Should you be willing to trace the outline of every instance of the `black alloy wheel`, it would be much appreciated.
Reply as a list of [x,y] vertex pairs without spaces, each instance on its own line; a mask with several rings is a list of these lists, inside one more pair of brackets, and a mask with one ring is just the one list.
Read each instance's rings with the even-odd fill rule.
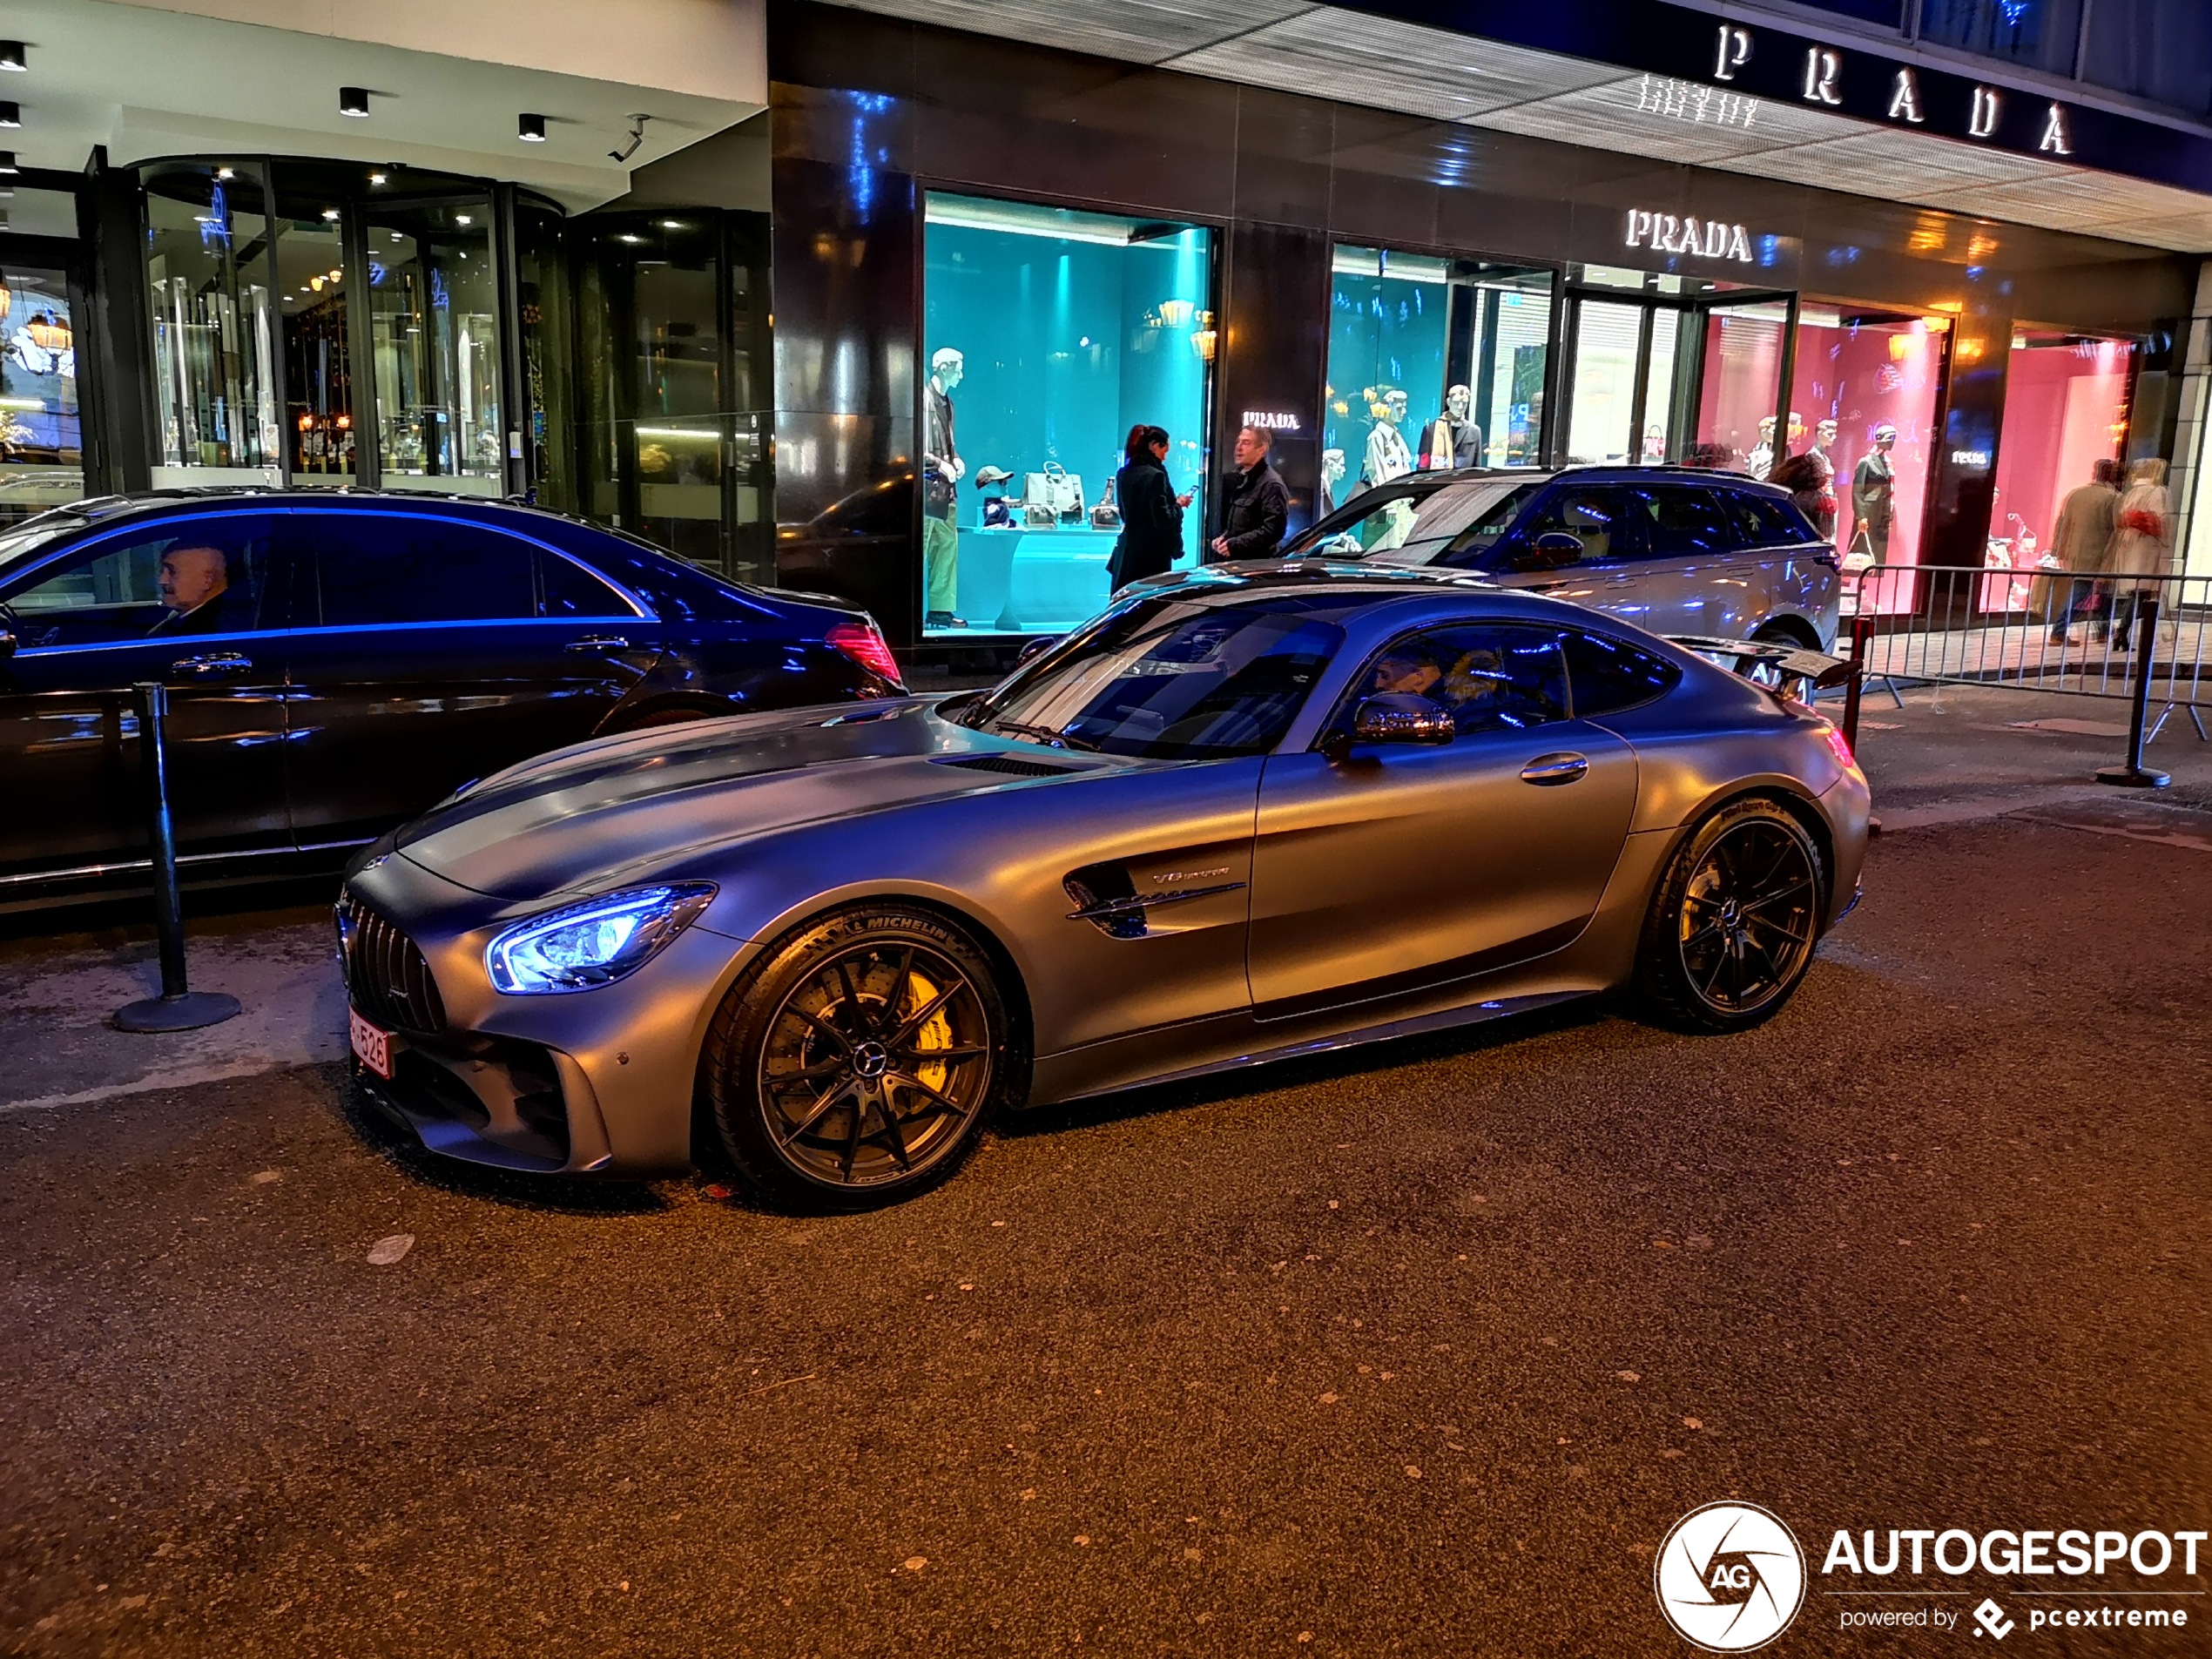
[[727,998],[707,1043],[701,1082],[729,1155],[748,1181],[771,1200],[811,1208],[863,1209],[910,1197],[948,1175],[978,1141],[1008,1073],[1006,1013],[988,960],[961,930],[927,913],[862,907],[818,922],[771,953],[764,968]]
[[1777,1011],[1808,971],[1818,938],[1827,880],[1820,849],[1801,821],[1776,802],[1758,798],[1733,803],[1708,819],[1679,850],[1653,900],[1640,952],[1639,982],[1648,999],[1676,1024],[1723,1032],[1755,1026]]

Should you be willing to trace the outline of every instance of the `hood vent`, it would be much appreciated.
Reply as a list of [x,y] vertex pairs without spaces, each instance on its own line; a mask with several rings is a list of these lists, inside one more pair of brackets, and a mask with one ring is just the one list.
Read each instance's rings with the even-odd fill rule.
[[1064,775],[1084,768],[1037,761],[1007,753],[984,753],[941,761],[937,763],[951,768],[1024,777],[1045,777]]

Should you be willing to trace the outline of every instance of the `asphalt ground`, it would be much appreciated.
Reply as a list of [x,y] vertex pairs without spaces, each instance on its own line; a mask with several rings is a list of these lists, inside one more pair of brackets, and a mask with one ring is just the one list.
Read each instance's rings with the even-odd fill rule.
[[[1847,1631],[1817,1566],[1834,1528],[2204,1528],[2212,1512],[2207,1388],[2207,1102],[2212,1099],[2212,863],[2202,813],[2059,799],[2023,815],[1930,820],[1876,843],[1866,893],[1787,1010],[1754,1034],[1696,1040],[1598,1007],[1014,1120],[942,1190],[889,1213],[824,1221],[765,1215],[699,1181],[561,1191],[435,1166],[352,1115],[334,1065],[130,1093],[99,1105],[0,1110],[0,1649],[37,1655],[1625,1654],[1687,1652],[1658,1617],[1652,1553],[1686,1510],[1737,1495],[1787,1520],[1813,1558],[1812,1595],[1774,1653],[1913,1651],[1971,1636]],[[1930,1588],[1997,1590],[2034,1653],[2201,1649],[2212,1603],[2187,1632],[2035,1635],[2001,1582],[1927,1578]],[[2175,1574],[2096,1586],[2209,1588]]]

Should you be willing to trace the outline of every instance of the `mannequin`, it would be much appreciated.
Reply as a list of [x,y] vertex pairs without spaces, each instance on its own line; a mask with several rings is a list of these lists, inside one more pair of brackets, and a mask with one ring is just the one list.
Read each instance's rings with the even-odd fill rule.
[[1375,421],[1368,436],[1362,483],[1370,488],[1389,482],[1414,470],[1413,456],[1400,430],[1408,411],[1408,396],[1402,389],[1388,388],[1371,395],[1370,404]]
[[1823,508],[1816,521],[1816,529],[1824,539],[1833,541],[1837,518],[1834,484],[1836,471],[1833,451],[1839,432],[1838,422],[1832,418],[1821,420],[1816,426],[1814,444],[1808,453],[1822,472]]
[[1851,490],[1855,543],[1863,536],[1875,563],[1886,563],[1894,517],[1894,472],[1890,455],[1898,436],[1895,426],[1885,422],[1878,426],[1872,435],[1873,449],[1857,464]]
[[1429,425],[1423,436],[1420,464],[1423,470],[1466,469],[1480,463],[1482,443],[1481,431],[1470,421],[1471,389],[1464,385],[1454,385],[1447,390],[1444,411]]
[[1325,517],[1334,510],[1336,504],[1337,488],[1345,477],[1346,470],[1346,459],[1343,449],[1331,448],[1323,452],[1321,465],[1318,516]]
[[1758,422],[1758,440],[1746,457],[1745,469],[1751,477],[1764,482],[1771,470],[1776,458],[1773,442],[1777,422],[1773,415],[1762,416]]
[[956,487],[965,470],[954,442],[952,393],[964,379],[964,354],[955,347],[941,347],[930,357],[931,373],[925,388],[923,432],[923,548],[926,628],[961,628],[966,624],[956,615],[958,543],[956,523]]

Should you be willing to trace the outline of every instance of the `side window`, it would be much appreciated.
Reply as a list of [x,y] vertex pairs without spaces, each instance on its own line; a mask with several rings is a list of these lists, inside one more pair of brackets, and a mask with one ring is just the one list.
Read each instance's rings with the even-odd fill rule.
[[1356,557],[1398,550],[1412,540],[1434,493],[1408,485],[1385,486],[1361,493],[1345,510],[1351,515],[1325,534],[1317,535],[1297,550],[1308,556]]
[[1460,733],[1526,729],[1568,718],[1568,681],[1558,629],[1534,624],[1468,624],[1428,630],[1397,641],[1379,652],[1357,683],[1340,720],[1348,730],[1352,711],[1362,698],[1383,692],[1412,693],[1427,698],[1449,710]]
[[297,517],[302,543],[311,550],[319,582],[321,624],[326,626],[373,626],[428,623],[523,619],[537,616],[536,549],[532,544],[471,523],[404,513],[302,512]]
[[635,610],[622,596],[596,574],[568,558],[541,551],[542,614],[550,617],[635,619]]
[[1564,487],[1537,508],[1512,540],[1517,558],[1533,554],[1537,537],[1559,532],[1575,536],[1583,546],[1579,563],[1595,564],[1622,562],[1640,556],[1641,546],[1630,502],[1631,492],[1620,486],[1587,485]]
[[138,527],[67,556],[36,574],[22,587],[2,597],[18,621],[18,649],[27,651],[162,637],[246,633],[281,626],[279,599],[271,593],[275,515],[226,513]]
[[1725,490],[1719,495],[1744,545],[1759,548],[1802,543],[1817,539],[1811,525],[1804,522],[1791,503],[1744,491]]
[[1662,695],[1681,680],[1678,666],[1651,652],[1604,635],[1569,630],[1561,638],[1573,695],[1573,708],[1576,718],[1593,718],[1640,705]]
[[1733,551],[1733,535],[1709,490],[1689,486],[1654,485],[1640,487],[1634,491],[1642,507],[1649,557],[1657,558],[1710,557]]

